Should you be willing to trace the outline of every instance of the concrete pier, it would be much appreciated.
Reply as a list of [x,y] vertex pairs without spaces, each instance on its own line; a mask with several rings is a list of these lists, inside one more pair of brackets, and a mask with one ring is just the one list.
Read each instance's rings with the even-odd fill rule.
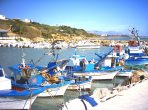
[[129,88],[129,89],[121,91],[118,95],[113,98],[110,99],[106,101],[101,103],[100,106],[101,107],[97,109],[100,110],[148,110],[148,80],[144,80],[140,83],[136,84],[132,87]]

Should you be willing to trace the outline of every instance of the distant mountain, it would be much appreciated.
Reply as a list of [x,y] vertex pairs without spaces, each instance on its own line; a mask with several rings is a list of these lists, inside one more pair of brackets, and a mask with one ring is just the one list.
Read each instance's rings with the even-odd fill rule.
[[123,33],[114,31],[97,31],[93,30],[95,31],[88,31],[86,32],[98,35],[105,35],[103,34],[110,35],[123,35]]
[[103,31],[87,31],[88,33],[97,34],[95,35],[100,35],[104,33]]

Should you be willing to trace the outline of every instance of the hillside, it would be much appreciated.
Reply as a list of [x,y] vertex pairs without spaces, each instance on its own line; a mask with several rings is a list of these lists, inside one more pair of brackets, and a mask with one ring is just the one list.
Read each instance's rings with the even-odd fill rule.
[[18,36],[22,38],[27,38],[33,41],[40,41],[42,40],[51,42],[55,40],[64,40],[68,42],[73,41],[82,40],[80,39],[85,39],[95,37],[97,36],[95,34],[87,33],[85,30],[81,29],[72,28],[68,26],[51,26],[43,24],[42,24],[35,22],[30,23],[26,23],[17,19],[12,19],[14,20],[0,20],[0,29],[10,30],[9,31],[8,35],[13,35]]

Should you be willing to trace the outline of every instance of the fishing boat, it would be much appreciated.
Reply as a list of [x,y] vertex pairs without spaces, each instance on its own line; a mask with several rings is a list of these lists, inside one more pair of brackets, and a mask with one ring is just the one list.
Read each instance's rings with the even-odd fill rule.
[[45,90],[47,88],[45,87],[38,87],[22,89],[18,89],[12,86],[11,81],[11,80],[5,77],[5,74],[3,69],[0,65],[0,109],[30,109],[38,94],[39,94]]
[[87,77],[87,79],[90,75],[92,78],[92,80],[100,80],[109,79],[113,79],[117,73],[122,67],[108,67],[105,65],[106,68],[98,67],[98,66],[97,62],[96,64],[94,60],[90,61],[87,61],[86,57],[84,56],[74,55],[69,59],[69,63],[67,65],[66,69],[69,70],[73,71],[73,75],[81,77]]
[[96,49],[100,48],[100,45],[97,45],[89,41],[85,40],[81,41],[79,41],[75,46],[75,48],[84,49]]
[[[9,68],[12,72],[11,81],[12,79],[12,85],[15,87],[19,88],[36,87],[41,87],[39,86],[47,88],[46,90],[38,95],[38,97],[42,97],[55,96],[63,96],[68,86],[71,82],[72,81],[67,81],[59,80],[58,77],[49,76],[51,75],[47,73],[50,71],[51,73],[51,71],[45,68],[40,71],[39,68],[40,67],[35,66],[32,64],[26,64],[24,59],[22,59],[22,64],[18,64],[10,66]],[[27,83],[27,87],[26,85]]]
[[[55,76],[60,78],[64,80],[65,81],[71,81],[70,85],[68,86],[67,90],[90,90],[91,88],[91,83],[92,81],[90,76],[90,78],[86,78],[78,77],[72,75],[71,71],[69,71],[65,70],[66,67],[68,62],[70,61],[68,60],[54,60],[56,61],[49,62],[46,69],[48,72],[47,72],[49,75],[54,77]],[[40,69],[44,67],[39,67]]]
[[91,76],[93,81],[102,80],[111,80],[115,77],[118,72],[119,71],[104,71],[96,70],[98,71],[88,72],[78,73],[74,73],[74,75],[79,76],[87,77]]
[[145,55],[144,50],[142,44],[141,46],[140,37],[138,35],[138,30],[134,29],[136,28],[131,28],[133,29],[129,30],[133,36],[132,41],[131,39],[128,43],[127,49],[126,50],[129,55],[129,56],[134,57],[140,57]]

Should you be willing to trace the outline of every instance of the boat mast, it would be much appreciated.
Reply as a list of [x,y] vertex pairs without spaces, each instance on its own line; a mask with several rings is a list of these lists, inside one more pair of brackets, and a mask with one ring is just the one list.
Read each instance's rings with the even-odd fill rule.
[[22,48],[22,63],[21,63],[24,68],[25,66],[25,54]]
[[137,30],[134,28],[130,29],[129,28],[130,33],[134,36],[133,40],[135,37],[138,42],[139,47],[140,45],[140,38],[138,34],[138,30]]

